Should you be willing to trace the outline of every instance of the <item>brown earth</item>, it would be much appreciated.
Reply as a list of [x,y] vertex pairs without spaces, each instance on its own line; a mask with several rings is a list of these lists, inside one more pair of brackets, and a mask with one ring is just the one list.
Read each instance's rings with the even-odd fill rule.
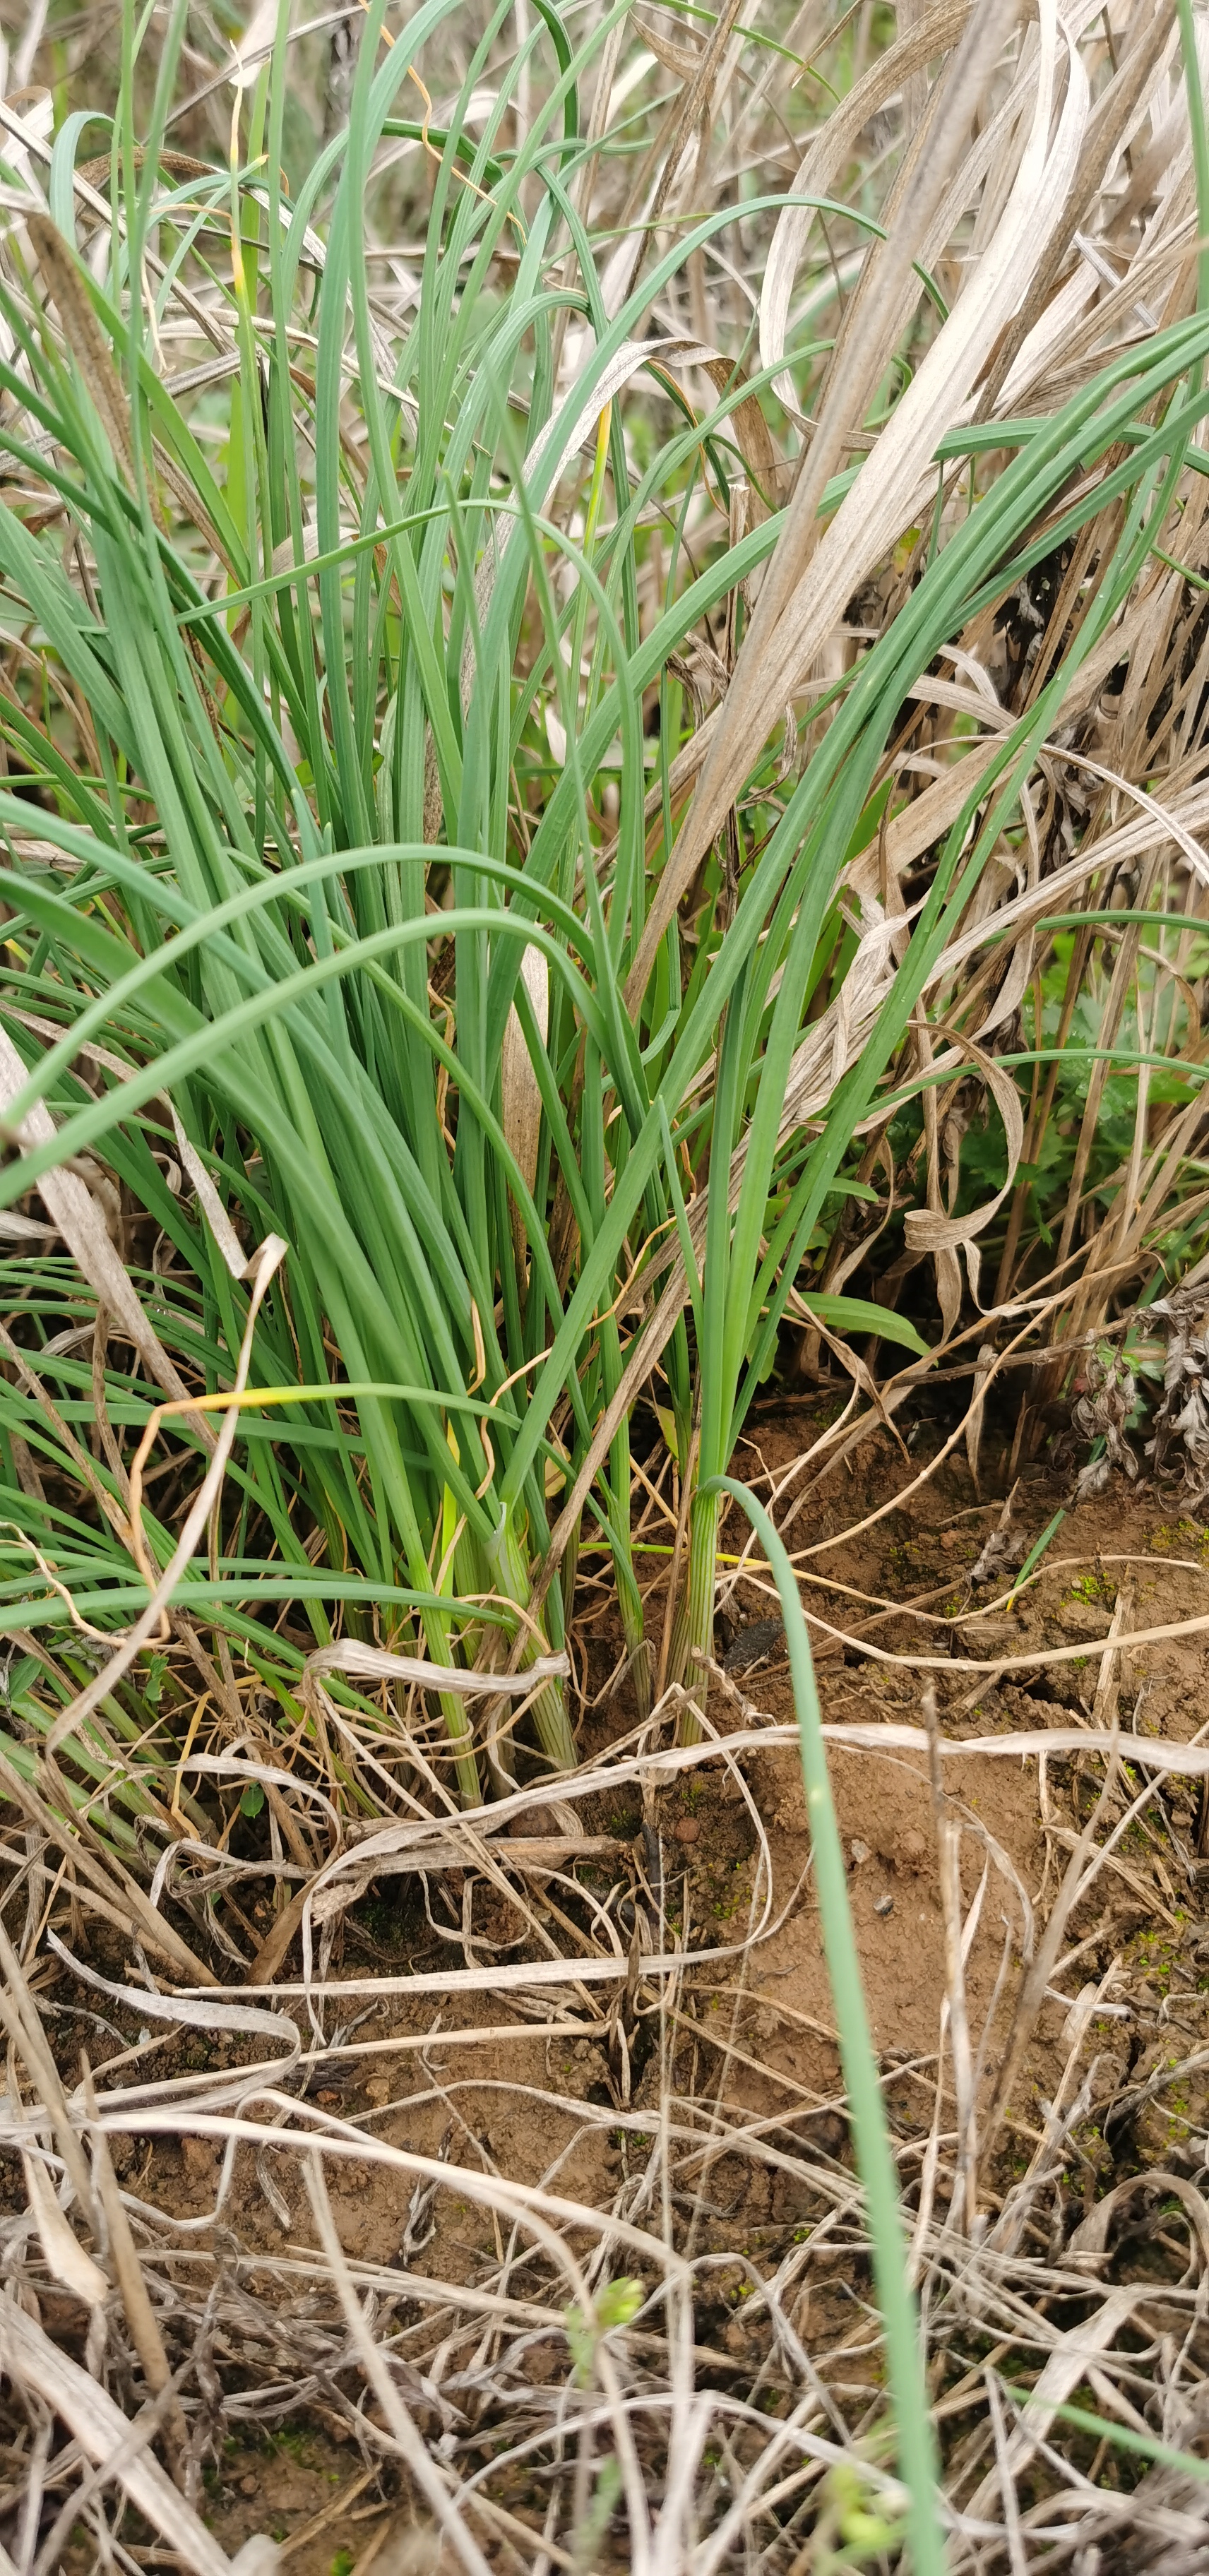
[[[1011,1578],[972,1593],[968,1574],[1002,1511],[1002,1478],[976,1500],[966,1462],[953,1458],[903,1503],[809,1563],[840,1590],[809,1594],[823,1620],[850,1631],[892,1603],[868,1634],[891,1660],[877,1664],[823,1639],[816,1666],[825,1720],[918,1723],[930,1679],[945,1734],[992,1735],[1088,1723],[1118,1587],[1131,1588],[1130,1629],[1189,1623],[1186,1635],[1129,1649],[1121,1660],[1121,1723],[1186,1742],[1209,1723],[1209,1536],[1177,1503],[1122,1480],[1065,1520],[1022,1602],[968,1622]],[[1068,2004],[1116,1963],[1115,2015],[1099,2022],[1082,2148],[1085,2205],[1122,2173],[1189,2158],[1209,2122],[1209,2065],[1163,2087],[1164,2074],[1209,2042],[1208,1939],[1197,1786],[1174,1780],[1148,1803],[1071,1917],[1063,1946],[1086,1945],[1061,1999],[1046,2002],[981,2182],[990,2209],[1033,2153],[1072,2033]],[[631,2098],[607,2045],[606,2004],[560,1995],[536,2034],[496,1995],[460,1996],[441,2011],[400,1984],[324,2071],[319,2104],[345,2121],[426,2154],[482,2164],[596,2205],[612,2199],[634,2150],[634,2120],[658,2101],[659,2058],[635,2031]],[[777,1748],[745,1758],[743,1772],[768,1836],[777,1928],[734,1969],[702,1969],[668,2040],[676,2089],[715,2098],[821,2157],[850,2158],[796,1751]],[[834,1750],[830,1762],[872,2031],[908,2182],[932,2118],[945,1962],[934,1809],[925,1760],[913,1755]],[[284,2540],[292,2576],[361,2576],[420,2563],[338,2411],[314,2402],[225,2450],[210,2487],[209,2519],[228,2550],[261,2528]],[[403,2177],[350,2164],[332,2172],[332,2204],[343,2247],[361,2271],[406,2257],[418,2295],[396,2313],[400,2352],[426,2377],[467,2367],[481,2328],[472,2319],[441,2352],[440,2284],[495,2277],[505,2250],[492,2217],[445,2193],[418,2208]],[[250,2377],[304,2375],[307,2317],[321,2297],[310,2210],[289,2155],[273,2158],[283,2226],[242,2149],[219,2227],[185,2241],[224,2253],[280,2334],[275,2357],[255,2335],[246,2352]],[[737,1783],[715,1763],[657,1800],[668,1918],[695,1947],[743,1936],[758,1840]],[[1104,1777],[1101,1762],[1022,1761],[969,1756],[944,1764],[945,1791],[1003,1849],[1043,1920],[1071,1843]],[[698,2243],[737,2260],[698,2319],[700,2358],[739,2351],[742,2258],[760,2261],[809,2210],[792,2181],[728,2154],[695,2170]],[[421,1900],[392,1879],[342,1932],[344,1974],[462,1966],[460,1886]],[[810,1547],[878,1512],[920,1469],[881,1433],[827,1479],[796,1520],[789,1544]],[[200,2217],[214,2204],[218,2153],[204,2141],[121,2143],[128,2184],[176,2217]],[[1005,1954],[1006,1882],[992,1872],[966,1971],[976,2046]],[[851,2331],[855,2285],[840,2266],[811,2290],[809,2347],[819,2367]],[[776,1480],[803,1445],[802,1411],[784,1407],[757,1424],[736,1471]],[[1063,1500],[1062,1478],[1034,1468],[1017,1489],[1014,1523],[1031,1545]],[[740,1694],[774,1720],[793,1719],[784,1659],[745,1676]],[[516,1942],[524,1929],[498,1895],[478,1889],[470,1918],[476,1943]],[[636,1793],[627,1789],[585,1828],[615,1835],[623,1874],[642,1820]],[[230,2060],[232,2044],[189,2034],[150,2061],[159,2074]],[[1006,2037],[1019,1971],[1017,1942],[986,2051],[985,2102]],[[617,1649],[607,1616],[587,1639],[588,1693],[606,1681]],[[596,1752],[629,1722],[621,1694],[587,1722],[584,1751]],[[954,1653],[1027,1659],[999,1677],[946,1668]],[[962,1844],[962,1897],[974,1900],[984,1848],[973,1830]],[[711,1712],[726,1728],[743,1724],[739,1689],[712,1687]],[[547,2338],[529,2356],[534,2379],[566,2371],[566,2355]],[[746,1581],[733,1608],[744,1618],[768,1613],[767,1589]],[[1106,2142],[1104,2117],[1129,2079],[1126,2115]],[[121,1974],[118,1952],[95,1940],[96,1963]],[[736,1510],[722,1546],[744,1543]],[[1046,1665],[1046,1652],[1075,1645],[1075,1657]],[[523,2262],[508,2285],[524,2296]],[[596,1870],[598,1893],[619,1870]]]

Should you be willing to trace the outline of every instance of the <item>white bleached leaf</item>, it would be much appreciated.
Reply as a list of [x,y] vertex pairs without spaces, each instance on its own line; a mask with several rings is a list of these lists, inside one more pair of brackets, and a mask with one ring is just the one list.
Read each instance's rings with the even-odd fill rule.
[[29,2206],[35,2220],[44,2258],[51,2275],[92,2308],[103,2303],[109,2294],[110,2285],[104,2273],[79,2242],[57,2200],[46,2167],[36,2155],[27,2152],[22,2159]]

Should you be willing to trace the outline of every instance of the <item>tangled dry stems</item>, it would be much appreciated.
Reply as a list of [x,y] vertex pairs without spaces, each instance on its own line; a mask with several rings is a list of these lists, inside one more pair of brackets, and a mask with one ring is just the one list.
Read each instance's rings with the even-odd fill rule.
[[[470,1817],[443,1794],[413,1735],[381,1718],[431,1802],[410,1822],[370,1827],[309,1881],[319,1958],[253,2006],[242,1981],[201,1997],[146,1984],[122,1984],[48,1939],[105,2031],[143,2026],[131,2058],[182,2026],[238,2035],[254,2054],[222,2075],[59,2081],[36,1985],[4,1940],[10,2054],[5,2143],[25,2156],[30,2206],[6,2221],[6,2364],[29,2422],[8,2506],[30,2566],[49,2570],[68,2531],[102,2528],[119,2564],[146,2565],[148,2525],[192,2567],[227,2564],[197,2517],[203,2468],[228,2436],[310,2410],[346,2429],[413,2524],[465,2566],[612,2563],[607,2525],[624,2502],[629,2565],[721,2569],[738,2546],[769,2571],[821,2563],[853,2461],[892,2548],[897,2491],[884,2466],[877,2315],[857,2293],[851,2331],[813,2354],[805,2316],[818,2279],[860,2281],[868,2259],[860,2190],[842,2157],[814,2144],[827,2105],[761,2058],[760,1949],[776,1930],[767,1831],[742,1766],[795,1731],[768,1721],[718,1670],[732,1707],[729,1731],[693,1745],[672,1744],[677,1689],[635,1736],[574,1777]],[[1207,2490],[1159,2462],[1131,2496],[1075,2470],[1060,2410],[1089,2382],[1104,2414],[1174,2448],[1199,2434],[1209,2208],[1186,2171],[1143,2174],[1116,2187],[1054,2252],[1054,2196],[1095,2093],[1096,2014],[1121,1991],[1111,1972],[1071,2005],[1066,2060],[1025,2169],[1004,2193],[986,2181],[1019,2058],[1046,1992],[1063,1987],[1065,1926],[1166,1772],[1209,1778],[1209,1748],[1136,1735],[1116,1711],[1121,1655],[1139,1636],[1124,1583],[1105,1639],[1090,1726],[963,1740],[947,1726],[833,1725],[828,1737],[877,1761],[933,1759],[949,1981],[935,2058],[883,2064],[885,2086],[918,2085],[931,2119],[897,2148],[941,2423],[975,2417],[948,2463],[949,2536],[954,2568],[1117,2564],[1200,2564]],[[579,1804],[634,1786],[650,1819],[663,1787],[708,1769],[744,1800],[756,1844],[749,1919],[731,1941],[668,1925],[665,1849],[648,1824],[627,1917],[614,1901],[568,1956],[565,1909],[583,1901],[572,1864],[602,1846],[577,1828]],[[1054,1842],[1074,1845],[1043,1927],[1009,1857],[942,1786],[946,1754],[1054,1758],[1075,1752],[1106,1764],[1094,1812],[1073,1837],[1048,1799]],[[332,1933],[371,1868],[463,1872],[461,1966],[405,1977],[330,1972]],[[457,2012],[474,1995],[536,2039],[586,2042],[608,2065],[612,2096],[596,2102],[476,2070],[474,2053],[499,2035]],[[449,2121],[441,2156],[421,2155],[314,2099],[353,2062],[415,2068],[408,2113],[439,2102]],[[116,2183],[110,2140],[212,2139],[222,2155],[212,2207],[185,2218]],[[809,2214],[774,2267],[713,2241],[721,2178],[733,2209],[752,2175],[790,2178]],[[329,2183],[350,2162],[392,2182],[408,2218],[397,2264],[346,2257],[330,2210]],[[550,2171],[528,2186],[499,2172],[470,2114],[505,2091],[569,2132]],[[420,2268],[438,2194],[491,2216],[497,2255],[460,2286]],[[1116,2228],[1142,2204],[1187,2232],[1186,2266],[1101,2286]],[[968,2029],[962,1971],[981,1914],[1000,1900],[1004,1966],[986,2028]],[[599,2205],[559,2193],[559,2170],[590,2132],[621,2145],[622,2181]],[[474,1883],[508,1889],[529,1957],[501,1962],[474,1921]],[[718,2272],[743,2275],[739,2333],[703,2350],[696,2321]],[[356,2037],[368,2009],[401,1989],[432,2021],[427,2036]],[[84,2368],[37,2321],[66,2290],[89,2320]],[[37,1834],[9,1859],[27,1889],[29,1970],[46,1910]],[[282,2230],[271,2256],[249,2247],[238,2221],[251,2176]],[[634,2045],[653,2050],[659,2081],[631,2100]],[[972,1835],[981,1873],[967,1907],[957,1856]],[[1024,1969],[1008,2024],[991,2023],[1016,1959]],[[625,2323],[607,2322],[617,2279],[637,2284]],[[755,2075],[777,2106],[759,2115],[739,2098]],[[554,2347],[560,2363],[535,2381],[531,2356]],[[1042,2498],[1016,2502],[1040,2464]]]

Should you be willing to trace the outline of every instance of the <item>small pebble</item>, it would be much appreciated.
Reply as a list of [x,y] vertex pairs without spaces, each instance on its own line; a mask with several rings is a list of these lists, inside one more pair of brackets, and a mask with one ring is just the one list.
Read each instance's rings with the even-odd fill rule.
[[675,1840],[682,1845],[688,1846],[697,1843],[701,1830],[699,1819],[691,1816],[682,1816],[676,1823],[673,1830]]
[[870,1846],[858,1838],[853,1838],[850,1844],[851,1861],[856,1868],[860,1866],[870,1858]]
[[876,1915],[883,1918],[892,1914],[894,1901],[892,1897],[887,1894],[876,1900],[873,1909]]

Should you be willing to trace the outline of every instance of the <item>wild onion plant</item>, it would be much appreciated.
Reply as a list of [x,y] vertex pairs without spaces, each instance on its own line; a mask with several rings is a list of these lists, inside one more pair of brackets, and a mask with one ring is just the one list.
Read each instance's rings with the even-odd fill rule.
[[[178,1587],[177,1607],[287,1697],[308,1633],[416,1640],[436,1663],[523,1667],[562,1642],[581,1548],[605,1553],[641,1707],[655,1666],[630,1526],[632,1401],[654,1368],[691,1534],[670,1673],[712,1644],[719,1477],[776,1352],[786,1310],[923,1349],[914,1324],[814,1287],[803,1262],[855,1191],[865,1136],[948,1072],[978,1079],[1004,1132],[1002,1204],[1022,1146],[1017,1083],[989,1060],[950,956],[996,855],[1027,848],[1019,798],[1036,759],[1185,505],[1202,420],[1209,321],[1195,309],[1094,367],[1058,408],[976,419],[975,383],[1020,298],[1018,281],[977,273],[950,317],[924,262],[877,241],[890,319],[923,330],[915,376],[868,457],[786,494],[785,365],[801,388],[826,359],[809,343],[754,369],[647,324],[736,215],[722,206],[619,268],[583,217],[599,142],[581,102],[616,65],[622,8],[577,44],[546,4],[500,68],[501,6],[438,124],[419,69],[451,9],[431,0],[392,42],[378,0],[365,26],[349,117],[289,197],[282,176],[289,26],[265,66],[236,64],[229,169],[180,168],[164,144],[186,14],[175,7],[145,132],[135,132],[136,25],[128,12],[120,109],[82,182],[82,117],[64,122],[44,167],[46,210],[9,214],[0,565],[12,652],[4,699],[6,1156],[0,1202],[15,1213],[0,1424],[8,1624],[65,1649],[27,1705],[71,1691],[73,1654],[127,1618],[169,1556],[207,1431],[183,1400],[228,1386],[249,1315],[248,1255],[279,1234],[287,1256],[255,1319],[241,1428],[208,1548]],[[1079,563],[1066,634],[1026,706],[969,760],[908,933],[884,880],[894,737],[913,696],[1044,559]],[[930,487],[936,503],[888,623],[828,685],[809,681],[811,581],[825,603]],[[432,203],[407,326],[388,339],[376,317],[364,217],[376,164],[393,146],[426,156]],[[1078,141],[1074,76],[1055,131],[1055,22],[1043,10],[1041,59],[1019,76],[1034,135],[1008,206],[1018,230]],[[443,1702],[466,1798],[513,1764],[497,1717],[484,1763],[453,1692]],[[913,1239],[949,1272],[989,1212],[946,1214],[933,1193]],[[542,1683],[531,1717],[546,1762],[576,1758],[562,1685]],[[691,656],[704,645],[729,683],[712,724],[692,730]],[[135,1687],[112,1703],[107,1726],[155,1741],[155,1706]],[[165,1395],[175,1403],[132,1511],[131,1454]],[[211,349],[174,389],[166,329]],[[75,1217],[44,1192],[52,1173],[76,1176]],[[915,1034],[940,995],[941,1054]],[[711,543],[692,550],[693,515],[712,501]]]

